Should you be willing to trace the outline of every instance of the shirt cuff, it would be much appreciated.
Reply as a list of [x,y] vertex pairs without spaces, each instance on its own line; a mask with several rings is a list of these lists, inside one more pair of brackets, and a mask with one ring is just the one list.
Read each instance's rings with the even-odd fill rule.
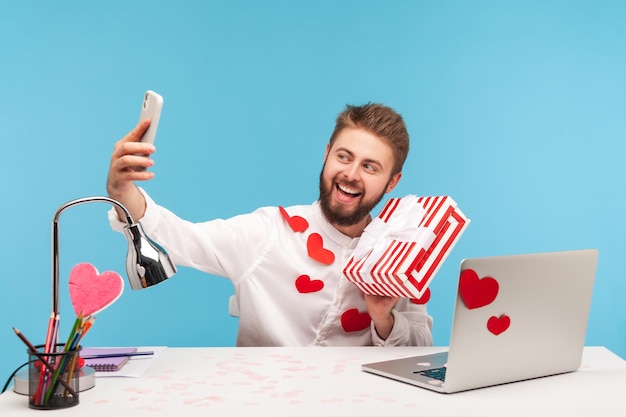
[[[146,234],[150,235],[156,228],[158,224],[159,216],[157,205],[151,197],[140,187],[138,187],[139,191],[143,194],[146,204],[146,209],[143,217],[139,219],[133,219],[136,223],[141,222],[142,228]],[[128,224],[124,221],[119,220],[117,210],[113,207],[108,212],[108,218],[112,229],[119,232],[123,232],[124,227]]]
[[377,332],[373,320],[371,323],[371,327],[372,339],[374,346],[404,346],[408,345],[407,333],[409,324],[407,318],[401,314],[397,314],[393,309],[391,313],[394,318],[394,324],[390,333],[386,339],[382,339]]

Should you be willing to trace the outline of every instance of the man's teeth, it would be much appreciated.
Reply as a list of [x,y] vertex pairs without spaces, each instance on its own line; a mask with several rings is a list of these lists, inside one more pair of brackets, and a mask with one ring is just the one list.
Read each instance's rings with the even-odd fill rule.
[[345,186],[340,184],[338,184],[338,187],[342,192],[353,195],[358,195],[359,193],[359,191]]

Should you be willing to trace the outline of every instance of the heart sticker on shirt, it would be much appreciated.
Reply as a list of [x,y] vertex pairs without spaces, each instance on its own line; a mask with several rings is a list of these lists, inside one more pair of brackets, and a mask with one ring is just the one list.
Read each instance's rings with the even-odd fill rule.
[[70,272],[69,283],[69,291],[72,304],[77,316],[81,313],[85,316],[89,316],[97,313],[103,310],[115,302],[122,294],[124,287],[124,281],[118,273],[111,271],[107,271],[100,274],[94,266],[88,263],[81,263],[74,266]]
[[504,314],[499,317],[493,316],[488,319],[487,326],[488,330],[495,335],[499,335],[508,329],[510,325],[511,321],[509,316]]
[[317,292],[323,289],[325,283],[321,280],[316,279],[312,280],[308,275],[301,275],[296,279],[295,284],[297,290],[301,293],[308,293]]
[[323,264],[328,265],[333,264],[335,257],[333,252],[323,247],[323,239],[321,235],[317,233],[312,233],[307,240],[307,250],[309,257]]
[[367,312],[361,313],[355,308],[347,310],[342,314],[341,319],[341,323],[343,328],[345,332],[355,332],[364,330],[370,326],[371,318]]
[[306,230],[309,226],[307,220],[300,216],[290,216],[282,206],[279,206],[280,213],[287,222],[292,230],[295,232],[302,232]]
[[498,294],[499,286],[498,282],[493,277],[485,277],[481,279],[475,271],[471,269],[466,269],[460,273],[459,291],[461,298],[468,309],[474,309],[486,306],[493,302]]
[[421,305],[425,304],[429,301],[431,296],[431,292],[430,288],[427,288],[423,295],[421,297],[417,298],[411,298],[410,301],[411,303]]

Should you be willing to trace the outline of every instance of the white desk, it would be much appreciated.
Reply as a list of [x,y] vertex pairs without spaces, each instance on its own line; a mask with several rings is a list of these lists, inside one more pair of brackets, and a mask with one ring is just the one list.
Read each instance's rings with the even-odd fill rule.
[[626,361],[602,347],[586,347],[580,370],[572,373],[454,394],[440,394],[360,371],[361,363],[435,352],[443,348],[171,348],[162,353],[141,378],[98,378],[94,389],[80,393],[80,405],[59,411],[32,410],[28,408],[27,397],[8,391],[0,396],[0,413],[1,417],[51,414],[56,415],[90,417],[156,416],[415,416],[423,415],[504,416],[514,415],[595,416],[626,416]]

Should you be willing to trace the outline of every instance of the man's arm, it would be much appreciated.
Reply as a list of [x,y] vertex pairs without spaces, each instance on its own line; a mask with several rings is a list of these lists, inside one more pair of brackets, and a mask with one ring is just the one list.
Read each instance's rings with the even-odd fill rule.
[[[154,178],[154,173],[146,170],[155,163],[149,156],[155,152],[155,147],[151,144],[138,142],[150,123],[150,119],[140,122],[123,138],[116,143],[111,158],[107,181],[107,192],[109,196],[123,204],[129,211],[134,220],[138,221],[145,215],[146,203],[143,195],[135,185],[133,181],[145,181]],[[120,209],[116,208],[120,220],[125,221],[125,215]],[[136,167],[145,168],[137,171]]]

